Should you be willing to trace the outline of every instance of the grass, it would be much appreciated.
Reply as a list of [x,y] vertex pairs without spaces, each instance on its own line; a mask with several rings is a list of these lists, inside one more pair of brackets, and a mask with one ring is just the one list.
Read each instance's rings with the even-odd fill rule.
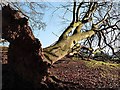
[[[119,77],[118,73],[120,72],[118,72],[114,73],[114,69],[115,71],[120,69],[120,64],[113,63],[100,61],[92,60],[88,61],[82,60],[84,62],[85,66],[91,69],[91,70],[96,69],[98,70],[100,75],[102,78],[106,78],[110,77],[116,79],[114,78],[118,79]],[[113,72],[113,73],[112,74],[112,72]]]
[[84,61],[86,66],[89,67],[94,67],[105,66],[111,68],[120,68],[120,64],[118,64],[107,62],[99,61],[93,60],[89,60],[91,61]]
[[[116,68],[120,68],[120,64],[108,62],[100,61],[92,60],[88,61],[86,60],[82,60],[85,64],[87,67],[94,68],[99,67],[103,67]],[[72,57],[72,60],[77,61],[77,60],[81,60],[81,59],[74,57]]]

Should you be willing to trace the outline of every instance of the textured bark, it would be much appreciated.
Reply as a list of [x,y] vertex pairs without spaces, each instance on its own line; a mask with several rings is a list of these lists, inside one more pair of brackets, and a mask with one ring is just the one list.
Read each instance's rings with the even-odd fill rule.
[[[40,41],[34,37],[34,36],[31,29],[28,24],[28,19],[24,17],[25,18],[20,17],[18,11],[16,10],[11,9],[10,6],[5,6],[3,7],[2,8],[2,38],[6,40],[10,43],[8,51],[8,63],[12,69],[14,71],[21,77],[26,80],[31,82],[36,86],[34,87],[39,87],[40,83],[45,76],[47,76],[48,65],[47,62],[43,62],[42,50]],[[19,15],[16,15],[17,14]]]
[[[44,54],[47,60],[51,61],[51,63],[53,63],[59,60],[69,53],[70,53],[72,48],[74,47],[77,42],[86,38],[90,37],[96,33],[92,30],[91,30],[87,32],[80,32],[81,27],[82,29],[83,24],[79,22],[78,22],[76,23],[75,23],[69,26],[61,36],[57,42],[57,43],[52,46],[45,48],[44,48],[43,52],[44,50]],[[71,36],[67,36],[68,33],[74,28],[76,27],[76,32],[78,33],[75,33]]]

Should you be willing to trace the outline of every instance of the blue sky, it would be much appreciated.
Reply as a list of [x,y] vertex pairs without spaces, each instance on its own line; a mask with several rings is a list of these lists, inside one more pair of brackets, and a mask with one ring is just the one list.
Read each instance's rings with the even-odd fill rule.
[[[48,5],[48,8],[47,8],[43,11],[45,15],[43,17],[42,21],[45,22],[46,26],[45,30],[34,30],[33,32],[36,38],[37,38],[41,41],[42,45],[43,48],[49,46],[57,41],[59,37],[65,29],[65,28],[70,24],[66,22],[64,23],[63,24],[61,17],[64,15],[65,9],[60,9],[56,10],[56,7],[58,7],[62,4],[64,4],[67,2],[46,2],[44,3]],[[28,12],[30,12],[30,9],[27,7],[23,7],[21,8]],[[66,17],[71,19],[72,17],[73,16],[68,14],[70,13],[65,14],[68,16]],[[5,46],[9,44],[7,43],[4,44]],[[21,3],[23,2],[20,3],[22,4],[25,2]],[[0,45],[4,45],[2,44],[0,44]],[[30,23],[29,24],[31,27]],[[53,13],[54,11],[54,15]]]
[[[66,22],[67,23],[63,23],[61,18],[65,11],[65,9],[59,9],[59,10],[55,12],[53,11],[55,11],[56,8],[52,7],[45,10],[45,15],[43,16],[43,20],[46,24],[47,25],[45,29],[46,30],[34,31],[35,36],[41,41],[42,45],[43,48],[48,46],[52,44],[56,41],[58,40],[58,38],[67,26],[68,25],[70,24]],[[58,2],[50,2],[50,4],[56,7],[60,5],[61,4],[65,4],[65,2],[60,2],[62,3]],[[72,15],[69,15],[66,17],[71,18],[72,18]],[[54,12],[54,14],[52,13]]]

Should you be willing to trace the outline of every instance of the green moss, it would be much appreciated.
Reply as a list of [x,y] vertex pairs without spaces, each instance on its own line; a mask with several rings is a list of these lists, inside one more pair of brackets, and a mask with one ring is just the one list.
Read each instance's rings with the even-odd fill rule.
[[[112,73],[110,72],[117,69],[117,71],[120,67],[120,64],[116,64],[107,62],[99,61],[91,60],[89,61],[84,61],[85,65],[89,68],[91,68],[98,69],[99,73],[102,78],[107,78],[111,77],[112,78],[117,78],[120,76],[116,73]],[[108,77],[108,76],[109,76],[110,77]]]
[[120,68],[120,64],[116,64],[107,62],[99,61],[91,60],[89,61],[84,61],[86,66],[89,67],[95,67],[93,68],[101,66],[103,67],[116,68]]

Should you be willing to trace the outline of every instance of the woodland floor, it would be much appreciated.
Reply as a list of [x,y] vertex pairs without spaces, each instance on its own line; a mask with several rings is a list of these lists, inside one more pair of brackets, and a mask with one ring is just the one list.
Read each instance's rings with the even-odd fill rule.
[[[72,60],[69,58],[63,58],[62,60],[55,63],[53,67],[48,70],[51,72],[51,76],[55,76],[56,78],[53,77],[54,80],[58,82],[57,83],[51,82],[53,83],[47,83],[48,87],[43,86],[40,90],[98,90],[99,87],[99,90],[120,90],[120,76],[119,78],[120,72],[120,64],[106,63],[106,62],[91,60],[89,61],[72,59]],[[6,65],[3,65],[3,85],[3,90],[5,89],[10,90],[7,88],[14,88],[12,87],[18,88],[23,88],[21,87],[28,88],[32,88],[31,84],[27,82],[23,81],[19,78],[16,79],[17,75],[16,77],[14,73],[10,72],[12,71],[7,67],[7,63]],[[19,89],[21,90],[23,89]],[[32,90],[34,90],[33,88]],[[101,88],[103,89],[100,89]]]

